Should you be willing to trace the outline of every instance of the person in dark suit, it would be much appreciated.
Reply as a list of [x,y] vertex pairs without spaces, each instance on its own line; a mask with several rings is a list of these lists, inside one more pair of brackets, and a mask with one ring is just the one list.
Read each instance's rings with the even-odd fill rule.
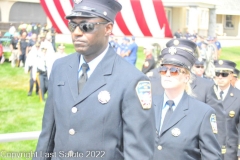
[[240,130],[239,126],[240,116],[240,91],[232,86],[231,82],[233,75],[234,69],[236,65],[237,64],[233,62],[228,60],[219,60],[214,62],[215,68],[216,82],[218,86],[217,89],[218,94],[222,101],[225,112],[226,110],[227,122],[227,140],[226,153],[224,157],[224,160],[238,160],[240,157]]
[[114,49],[109,45],[108,40],[112,32],[114,20],[116,15],[121,9],[121,5],[115,0],[87,0],[75,1],[72,13],[66,17],[69,21],[69,27],[76,52],[68,56],[56,60],[53,65],[49,81],[48,98],[46,102],[44,114],[42,131],[39,138],[36,150],[39,156],[33,159],[46,159],[43,155],[52,155],[53,159],[73,159],[80,155],[80,159],[129,160],[139,160],[137,159],[149,160],[153,159],[155,129],[154,112],[152,105],[151,87],[149,79],[144,74],[115,53]]
[[[218,131],[218,141],[222,148],[222,157],[226,152],[226,144],[227,130],[226,113],[224,109],[223,108],[222,102],[218,97],[217,92],[213,89],[216,87],[213,81],[211,81],[208,79],[199,77],[193,73],[191,73],[191,78],[189,82],[192,91],[192,95],[191,96],[198,100],[199,100],[211,106],[216,112]],[[150,79],[152,86],[152,91],[153,95],[160,95],[164,93],[164,89],[161,84],[161,77],[159,72],[159,68],[157,68],[146,74]],[[166,44],[169,47],[175,47],[181,49],[182,49],[191,53],[196,51],[196,44],[188,40],[182,39],[175,40],[173,39]],[[161,56],[160,59],[164,59]],[[195,65],[196,63],[197,59],[194,63]]]
[[[164,94],[160,96],[153,96],[153,100],[155,112],[155,116],[157,135],[156,140],[157,144],[155,148],[154,156],[154,160],[162,159],[167,160],[174,160],[178,159],[185,160],[192,160],[190,159],[199,160],[203,159],[220,160],[221,158],[220,146],[216,137],[218,132],[216,118],[215,110],[209,106],[191,97],[191,88],[189,82],[191,78],[190,70],[195,60],[195,58],[192,53],[182,48],[177,48],[172,46],[162,50],[162,63],[159,72],[161,75],[161,82],[164,89]],[[192,43],[188,45],[193,45]]]

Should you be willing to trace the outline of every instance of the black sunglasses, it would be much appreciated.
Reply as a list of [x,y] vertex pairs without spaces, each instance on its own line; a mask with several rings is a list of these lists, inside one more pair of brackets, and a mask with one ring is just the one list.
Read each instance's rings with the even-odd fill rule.
[[68,27],[70,31],[70,32],[74,32],[77,26],[78,27],[79,27],[82,32],[87,33],[92,32],[94,29],[96,24],[97,25],[102,24],[106,24],[110,22],[94,22],[96,23],[88,22],[82,22],[78,24],[71,21],[68,23]]
[[178,68],[173,67],[169,68],[168,68],[164,66],[163,66],[161,67],[160,67],[159,71],[161,75],[166,75],[168,70],[170,71],[170,75],[172,76],[176,76],[180,73],[186,73],[182,71]]
[[194,66],[197,68],[202,68],[203,70],[204,66]]
[[221,74],[222,77],[228,77],[229,73],[225,73],[215,72],[215,74],[218,78]]

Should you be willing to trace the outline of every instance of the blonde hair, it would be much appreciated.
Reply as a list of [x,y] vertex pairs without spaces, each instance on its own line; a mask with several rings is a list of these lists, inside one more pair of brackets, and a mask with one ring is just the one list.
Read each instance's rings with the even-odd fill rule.
[[189,70],[188,70],[184,68],[183,67],[183,71],[184,71],[186,75],[189,75],[189,80],[186,82],[185,91],[189,96],[196,97],[192,90],[190,83],[194,80],[194,78]]

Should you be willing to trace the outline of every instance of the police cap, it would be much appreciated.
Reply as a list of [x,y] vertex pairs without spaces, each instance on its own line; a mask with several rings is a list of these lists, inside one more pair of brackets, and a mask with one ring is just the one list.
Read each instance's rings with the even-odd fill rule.
[[188,51],[189,52],[195,53],[197,49],[197,45],[193,42],[191,40],[183,39],[174,39],[170,40],[169,42],[167,42],[166,46],[169,47],[173,47]]
[[194,64],[194,65],[199,66],[203,66],[204,64],[204,60],[202,58],[198,58],[198,60],[197,58]]
[[70,19],[76,17],[87,17],[92,18],[97,17],[101,17],[113,23],[116,16],[116,15],[121,9],[122,7],[120,3],[115,0],[73,0],[74,4],[73,10],[72,10],[71,14],[66,16],[66,19]]
[[166,48],[161,51],[162,65],[165,64],[170,64],[178,66],[185,68],[189,70],[191,69],[193,65],[196,60],[195,56],[194,58],[194,53],[197,47],[197,45],[193,42],[189,40],[183,39],[173,39],[166,43],[167,48]]
[[236,67],[234,70],[233,76],[235,77],[239,77],[239,71]]
[[215,70],[221,72],[225,71],[229,71],[233,72],[236,66],[236,63],[233,62],[228,60],[216,60],[214,61],[215,69]]

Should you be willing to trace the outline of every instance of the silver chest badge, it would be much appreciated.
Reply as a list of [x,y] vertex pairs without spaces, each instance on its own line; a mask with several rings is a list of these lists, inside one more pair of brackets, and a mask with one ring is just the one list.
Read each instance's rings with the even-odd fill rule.
[[110,93],[107,91],[101,91],[98,95],[98,99],[100,103],[105,104],[109,102],[110,98]]
[[173,128],[171,132],[172,132],[172,135],[176,137],[180,135],[181,133],[180,129],[176,128]]

